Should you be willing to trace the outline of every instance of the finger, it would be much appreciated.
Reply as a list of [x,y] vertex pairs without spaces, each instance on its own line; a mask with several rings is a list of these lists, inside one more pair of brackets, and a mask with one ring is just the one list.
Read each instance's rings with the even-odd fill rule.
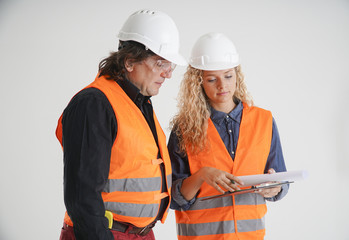
[[277,172],[272,168],[271,167],[268,171],[268,174],[272,174]]
[[232,185],[229,179],[225,178],[221,179],[220,179],[216,181],[220,186],[229,191],[234,191],[234,188],[233,190]]
[[213,187],[218,191],[223,194],[224,192],[225,194],[224,190],[223,190],[220,188],[218,183],[214,182],[211,186]]
[[237,183],[232,179],[227,179],[229,182],[230,180],[229,185],[235,190],[240,190],[240,189]]
[[281,191],[281,187],[274,187],[276,188],[271,188],[269,192],[271,195],[275,196]]
[[275,196],[277,194],[269,192],[265,194],[264,197],[267,198],[271,198]]
[[240,189],[237,185],[235,181],[232,179],[226,178],[223,180],[225,184],[229,187],[228,190],[231,191],[240,190]]
[[224,181],[224,183],[227,187],[228,190],[232,192],[236,190],[240,190],[240,189],[236,183],[234,182],[236,181],[226,178]]
[[230,179],[226,177],[227,178],[225,178],[221,181],[224,181],[227,185],[231,186],[237,183],[232,179]]
[[244,183],[237,177],[231,174],[227,173],[226,177],[232,181],[233,179],[234,183],[232,184],[244,185]]
[[235,191],[234,190],[234,188],[233,188],[228,184],[223,181],[221,181],[220,186],[221,186],[225,189],[231,192]]
[[266,198],[272,197],[270,195],[270,192],[268,190],[264,189],[259,189],[258,193],[262,196]]
[[281,188],[277,187],[273,188],[265,189],[259,189],[259,193],[264,197],[266,198],[270,198],[275,196],[280,192]]

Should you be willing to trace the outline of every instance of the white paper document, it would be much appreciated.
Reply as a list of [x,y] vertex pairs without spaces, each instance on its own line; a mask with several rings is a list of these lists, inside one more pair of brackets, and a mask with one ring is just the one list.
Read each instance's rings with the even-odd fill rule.
[[243,187],[248,186],[256,185],[268,182],[295,181],[302,180],[306,179],[308,176],[308,172],[304,170],[297,170],[297,171],[277,172],[279,173],[269,174],[250,175],[244,176],[236,176],[244,183]]

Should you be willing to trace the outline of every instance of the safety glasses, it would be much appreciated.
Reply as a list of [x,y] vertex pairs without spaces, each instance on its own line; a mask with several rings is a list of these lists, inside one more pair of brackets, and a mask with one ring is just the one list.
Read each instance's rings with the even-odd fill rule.
[[156,59],[152,57],[150,57],[143,61],[152,69],[153,72],[161,72],[172,73],[176,66],[177,65],[173,63],[163,59]]

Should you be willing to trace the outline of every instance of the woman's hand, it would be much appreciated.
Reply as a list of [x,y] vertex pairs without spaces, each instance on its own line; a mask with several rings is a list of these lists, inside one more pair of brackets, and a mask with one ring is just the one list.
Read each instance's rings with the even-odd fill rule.
[[205,182],[214,188],[221,193],[222,193],[226,192],[222,189],[229,191],[241,190],[238,186],[239,185],[243,185],[243,182],[237,177],[227,172],[223,171],[222,170],[210,167],[204,167],[199,170],[200,172],[200,178]]
[[202,184],[205,182],[216,189],[219,193],[224,193],[223,188],[230,191],[239,190],[238,185],[243,185],[243,182],[238,178],[229,173],[215,168],[209,167],[203,167],[195,173],[183,181],[182,186],[180,191],[184,198],[188,201],[195,197],[195,196],[200,189]]
[[[270,198],[276,196],[281,190],[281,186],[275,186],[277,187],[263,189],[259,189],[259,192],[257,192],[265,198]],[[272,174],[276,172],[275,171],[273,168],[271,168],[268,170],[268,174]]]

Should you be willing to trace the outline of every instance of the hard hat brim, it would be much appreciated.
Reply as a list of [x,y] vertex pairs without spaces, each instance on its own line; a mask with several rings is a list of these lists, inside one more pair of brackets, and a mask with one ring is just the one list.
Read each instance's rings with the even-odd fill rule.
[[197,69],[209,71],[213,71],[229,69],[237,67],[237,66],[241,63],[237,62],[233,64],[228,64],[223,62],[221,63],[212,63],[203,65],[199,65],[191,63],[189,63],[192,67]]
[[188,64],[184,57],[179,54],[168,54],[170,55],[163,54],[161,55],[157,54],[161,57],[171,62],[176,64],[177,65],[182,66],[186,66]]

